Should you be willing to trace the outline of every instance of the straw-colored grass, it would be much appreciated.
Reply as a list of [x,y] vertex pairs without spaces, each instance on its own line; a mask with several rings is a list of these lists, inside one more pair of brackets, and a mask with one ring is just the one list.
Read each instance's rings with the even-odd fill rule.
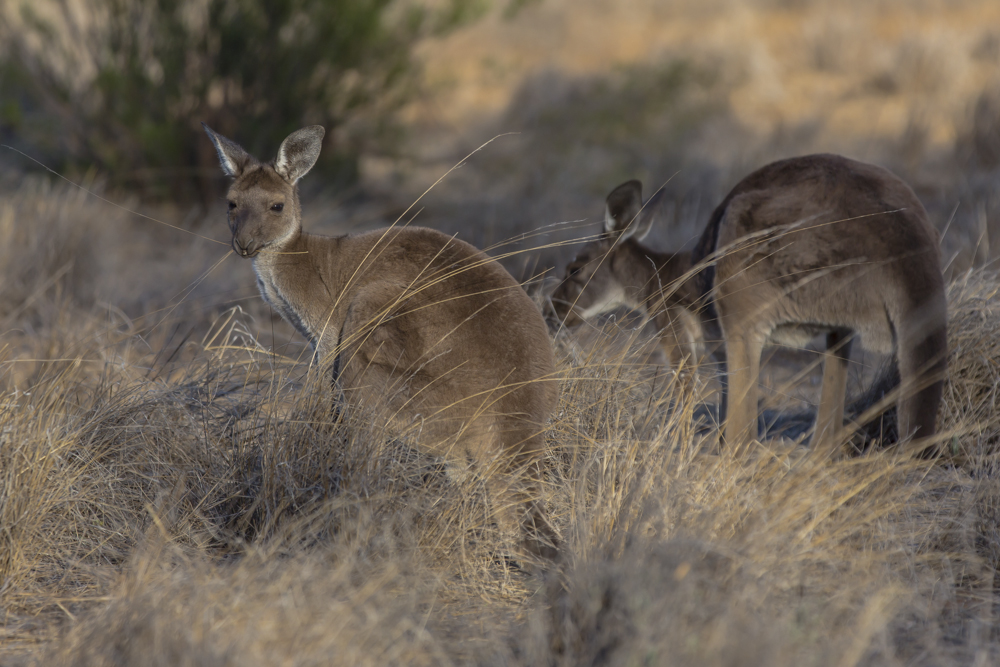
[[[950,437],[948,460],[936,464],[885,450],[834,462],[789,443],[767,442],[737,457],[696,427],[695,413],[710,387],[706,373],[673,373],[649,366],[642,342],[563,332],[555,339],[563,394],[548,430],[546,502],[563,539],[560,558],[539,574],[528,574],[512,562],[480,469],[459,475],[385,427],[377,412],[329,410],[317,383],[328,381],[291,354],[272,354],[253,340],[273,327],[237,308],[223,313],[151,307],[149,317],[112,318],[83,282],[70,291],[59,252],[32,250],[37,274],[17,284],[31,255],[0,268],[4,285],[24,284],[4,307],[4,336],[0,349],[0,591],[3,614],[0,663],[49,665],[386,664],[608,665],[651,664],[990,664],[1000,657],[993,575],[1000,559],[996,386],[1000,278],[983,271],[964,274],[950,288],[952,358],[942,422]],[[34,220],[38,239],[53,238],[73,210],[84,229],[103,229],[104,207],[90,212],[73,194],[58,188],[42,193],[58,215],[31,215],[30,194],[15,193],[14,220]],[[125,224],[112,244],[96,233],[75,237],[73,250],[117,264],[137,248]],[[184,257],[177,248],[177,273],[197,277],[217,261],[210,253]],[[193,328],[185,342],[170,332]]]
[[[406,111],[415,135],[409,163],[365,156],[364,187],[385,194],[344,213],[309,204],[307,227],[340,233],[390,220],[453,163],[492,135],[512,131],[439,187],[418,219],[490,249],[518,276],[534,275],[573,254],[557,243],[594,234],[607,190],[629,177],[665,186],[677,212],[655,232],[676,248],[696,238],[713,206],[737,179],[775,157],[829,149],[890,165],[914,185],[940,230],[950,276],[949,376],[941,418],[947,457],[934,463],[883,450],[831,462],[794,443],[771,441],[736,457],[696,425],[714,384],[706,372],[674,374],[646,363],[659,358],[631,325],[557,335],[561,398],[547,431],[546,505],[562,537],[561,556],[541,573],[528,574],[512,562],[480,469],[461,475],[386,428],[377,411],[331,411],[291,329],[268,311],[256,292],[249,263],[228,258],[222,214],[198,230],[223,245],[140,220],[73,189],[30,180],[3,191],[0,206],[0,665],[450,665],[988,665],[1000,662],[996,573],[1000,563],[1000,276],[963,268],[990,259],[989,233],[998,218],[997,5],[984,0],[852,3],[633,0],[627,12],[610,0],[545,0],[507,20],[496,16],[423,46],[431,92]],[[520,230],[545,247],[533,253],[503,242]]]

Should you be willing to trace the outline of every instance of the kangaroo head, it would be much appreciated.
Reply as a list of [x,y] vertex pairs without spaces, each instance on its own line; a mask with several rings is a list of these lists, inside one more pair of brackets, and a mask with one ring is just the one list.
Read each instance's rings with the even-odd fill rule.
[[301,222],[297,183],[314,165],[318,159],[325,130],[322,126],[310,126],[292,133],[280,145],[277,157],[269,163],[261,163],[235,142],[216,133],[203,123],[203,127],[216,148],[223,171],[234,180],[228,192],[228,221],[232,236],[232,250],[244,257],[254,257],[264,249],[279,250],[297,238],[301,232]]
[[572,326],[586,319],[622,306],[634,306],[633,287],[628,279],[637,255],[639,243],[650,231],[655,215],[643,214],[642,183],[636,180],[631,180],[615,188],[606,199],[604,234],[599,239],[587,243],[567,266],[563,280],[554,291],[551,299],[553,314],[568,326]]

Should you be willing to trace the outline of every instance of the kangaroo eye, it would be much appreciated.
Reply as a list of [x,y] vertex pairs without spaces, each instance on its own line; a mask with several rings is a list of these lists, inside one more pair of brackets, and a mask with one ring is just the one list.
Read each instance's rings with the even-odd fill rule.
[[276,203],[271,206],[271,210],[277,212],[281,212],[283,209],[283,203]]
[[235,202],[231,201],[229,201],[228,204],[228,209],[231,210],[235,209],[237,206]]

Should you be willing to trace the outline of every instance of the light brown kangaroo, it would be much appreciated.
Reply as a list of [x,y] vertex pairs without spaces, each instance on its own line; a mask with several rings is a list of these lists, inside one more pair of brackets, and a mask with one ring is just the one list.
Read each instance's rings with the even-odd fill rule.
[[[725,341],[715,352],[729,371],[724,400],[726,442],[739,445],[757,434],[757,388],[761,351],[767,342],[802,346],[821,333],[826,336],[823,383],[812,445],[827,448],[839,441],[843,425],[848,360],[851,342],[856,335],[867,349],[896,354],[901,382],[897,411],[899,437],[926,439],[934,435],[947,365],[947,309],[939,251],[939,237],[910,187],[884,168],[833,155],[812,155],[774,162],[740,181],[715,210],[693,253],[679,260],[701,270],[666,295],[673,308],[689,308],[698,313],[707,339]],[[609,213],[619,209],[636,219],[642,196],[637,184],[625,184],[608,196]],[[620,291],[627,275],[610,264],[604,271],[614,274]],[[666,272],[677,281],[680,269]],[[648,224],[639,214],[638,228]]]
[[[315,125],[294,132],[283,141],[273,162],[260,162],[235,143],[204,126],[217,151],[224,172],[235,179],[228,193],[232,249],[242,257],[251,258],[261,296],[308,340],[320,365],[331,370],[348,406],[369,404],[387,409],[393,427],[415,433],[420,447],[453,463],[485,463],[500,456],[508,472],[490,481],[503,509],[497,514],[503,528],[520,527],[525,547],[535,555],[552,556],[556,538],[537,496],[543,443],[542,430],[557,400],[553,353],[543,318],[531,299],[507,271],[473,246],[434,230],[416,227],[390,228],[354,235],[327,237],[302,232],[297,182],[313,167],[320,153],[324,129]],[[515,473],[526,476],[512,485]]]

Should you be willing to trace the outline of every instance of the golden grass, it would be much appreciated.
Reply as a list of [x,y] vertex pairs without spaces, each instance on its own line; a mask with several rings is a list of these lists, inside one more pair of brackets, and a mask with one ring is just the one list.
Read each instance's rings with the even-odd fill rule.
[[714,0],[661,2],[656,0],[547,0],[528,7],[512,19],[495,14],[441,39],[430,40],[422,46],[427,79],[434,94],[411,106],[410,121],[446,124],[452,134],[456,127],[477,126],[486,117],[503,112],[524,80],[550,70],[569,77],[602,74],[641,63],[678,58],[718,68],[726,83],[726,105],[737,121],[763,136],[805,124],[817,124],[823,141],[850,142],[860,151],[874,141],[900,137],[916,124],[932,146],[949,146],[956,139],[963,116],[984,88],[1000,84],[996,68],[996,45],[1000,8],[987,0],[932,1],[888,0],[866,3],[787,2]]
[[[210,329],[195,327],[205,313],[177,309],[169,320],[109,321],[104,307],[87,304],[86,274],[71,292],[59,260],[32,249],[38,274],[4,305],[5,331],[0,351],[0,596],[4,616],[0,663],[53,665],[200,664],[598,664],[988,664],[999,656],[994,575],[1000,556],[996,387],[1000,279],[984,271],[966,273],[950,286],[952,359],[942,420],[953,456],[937,465],[885,450],[837,462],[785,443],[767,443],[736,457],[696,429],[694,416],[708,381],[702,374],[658,372],[647,365],[643,342],[562,333],[556,340],[563,394],[550,426],[546,501],[564,541],[561,558],[540,575],[527,575],[510,562],[481,470],[458,476],[387,429],[375,411],[349,410],[336,417],[319,400],[321,378],[293,358],[270,354],[253,341],[272,326],[232,309]],[[73,194],[57,189],[41,193],[55,214],[33,217],[39,239],[50,238],[77,212],[76,224],[100,231],[106,209],[86,210]],[[118,262],[136,247],[95,234],[73,237],[73,251]],[[177,244],[177,272],[196,277],[219,258],[185,255]],[[2,269],[3,284],[16,285],[28,253]],[[169,334],[185,324],[197,329],[182,345]]]

